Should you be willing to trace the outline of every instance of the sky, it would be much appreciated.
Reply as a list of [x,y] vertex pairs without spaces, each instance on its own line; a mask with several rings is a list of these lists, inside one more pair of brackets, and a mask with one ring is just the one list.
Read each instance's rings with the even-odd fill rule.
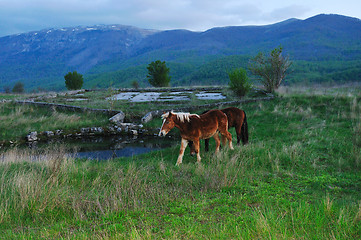
[[116,24],[129,25],[141,28],[162,30],[179,29],[186,29],[194,31],[203,31],[214,27],[256,25],[263,25],[275,23],[292,18],[305,19],[320,14],[338,14],[361,19],[361,0],[287,0],[166,0],[0,0],[0,37],[15,34],[51,28],[56,28],[80,26],[91,26],[101,24]]

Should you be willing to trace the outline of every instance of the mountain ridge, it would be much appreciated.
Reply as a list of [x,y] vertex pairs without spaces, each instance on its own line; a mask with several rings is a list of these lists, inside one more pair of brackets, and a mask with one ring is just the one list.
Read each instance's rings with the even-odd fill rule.
[[[136,67],[158,59],[177,64],[192,64],[196,67],[208,63],[210,59],[233,55],[244,55],[251,56],[256,54],[260,51],[268,51],[282,44],[287,53],[294,59],[306,61],[328,59],[352,60],[361,58],[361,19],[332,14],[331,15],[321,14],[304,20],[292,18],[278,23],[260,26],[239,26],[217,27],[200,32],[196,32],[183,29],[161,31],[117,24],[107,25],[83,26],[53,29],[46,29],[1,37],[0,42],[0,87],[12,84],[17,81],[22,81],[30,88],[41,86],[49,87],[59,85],[67,71],[76,70],[85,74],[103,74],[107,72]],[[145,76],[141,79],[135,79],[144,82]],[[123,83],[115,83],[119,86]]]

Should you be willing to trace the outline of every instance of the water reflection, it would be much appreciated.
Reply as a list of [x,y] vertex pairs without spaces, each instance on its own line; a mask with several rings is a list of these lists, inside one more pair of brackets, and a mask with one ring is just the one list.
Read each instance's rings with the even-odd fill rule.
[[130,157],[136,155],[150,152],[155,150],[159,150],[162,148],[156,148],[158,147],[153,148],[143,147],[125,147],[125,148],[118,150],[105,150],[91,151],[77,152],[75,155],[76,158],[96,159],[101,160],[105,160],[120,157]]
[[60,144],[65,145],[68,153],[72,156],[78,158],[105,160],[120,157],[129,157],[154,151],[166,148],[173,146],[179,142],[172,138],[161,138],[157,136],[144,136],[140,137],[128,136],[114,136],[110,137],[100,137],[84,138],[47,142],[49,143],[33,143],[28,147],[33,148],[49,147],[50,144]]

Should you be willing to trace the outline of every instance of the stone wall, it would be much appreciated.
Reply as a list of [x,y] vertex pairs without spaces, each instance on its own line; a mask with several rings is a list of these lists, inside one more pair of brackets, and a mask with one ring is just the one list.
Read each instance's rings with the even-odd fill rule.
[[164,112],[173,111],[171,110],[178,112],[188,112],[197,110],[201,109],[205,111],[205,110],[209,110],[213,108],[218,107],[229,105],[234,105],[243,103],[247,103],[261,101],[268,101],[274,99],[274,97],[266,97],[262,98],[248,99],[236,101],[222,102],[215,103],[202,105],[192,106],[183,108],[171,109],[166,109],[153,111],[149,112],[146,114],[144,116],[141,120],[144,124],[150,121],[155,117],[160,117]]
[[66,138],[77,138],[97,136],[123,135],[131,135],[136,136],[140,134],[143,135],[153,135],[153,132],[143,129],[143,125],[139,125],[130,123],[120,123],[115,125],[102,127],[89,127],[83,128],[76,130],[71,130],[66,131],[62,130],[49,131],[37,132],[29,132],[25,139],[28,142],[43,141],[55,138],[65,139]]
[[[210,86],[206,87],[200,86],[195,86],[193,87],[164,87],[158,88],[154,87],[148,88],[138,88],[140,89],[132,88],[115,88],[114,90],[118,92],[165,92],[192,91],[219,91],[224,89],[224,86]],[[89,91],[104,91],[100,89],[98,90],[86,90]]]
[[24,101],[15,101],[16,103],[20,104],[35,105],[33,106],[43,107],[51,109],[67,110],[77,112],[89,112],[100,113],[105,114],[109,116],[113,116],[119,113],[122,113],[122,111],[116,110],[118,111],[106,109],[98,109],[83,107],[74,106],[70,105],[61,104],[49,103],[44,102]]

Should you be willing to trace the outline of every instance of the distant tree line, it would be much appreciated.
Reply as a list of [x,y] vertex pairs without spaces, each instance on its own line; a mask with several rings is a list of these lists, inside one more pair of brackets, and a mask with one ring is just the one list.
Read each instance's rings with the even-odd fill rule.
[[[265,88],[265,91],[270,93],[275,91],[281,84],[287,75],[289,68],[292,64],[288,56],[282,56],[283,48],[280,46],[271,51],[272,52],[268,56],[261,52],[249,61],[249,69],[254,75],[258,77]],[[164,87],[169,86],[170,80],[169,72],[170,70],[166,65],[165,61],[157,60],[149,64],[147,68],[148,72],[147,79],[152,86],[159,87]],[[244,96],[251,89],[251,85],[247,75],[247,71],[243,68],[236,68],[228,72],[228,76],[230,80],[229,85],[232,90],[240,97]],[[131,84],[135,87],[138,87],[138,83],[134,82]],[[214,75],[211,68],[210,76]],[[221,67],[225,68],[227,67],[223,66]],[[221,71],[217,71],[218,74]]]
[[[252,81],[261,81],[252,74],[249,68],[249,62],[255,56],[235,55],[229,56],[215,56],[215,60],[209,61],[206,57],[194,56],[191,61],[177,62],[166,62],[166,66],[170,68],[171,82],[172,86],[182,86],[201,85],[205,84],[212,85],[223,85],[227,84],[229,80],[228,73],[234,69],[242,67],[247,70],[247,73]],[[292,74],[289,74],[284,80],[284,84],[292,84],[302,82],[314,82],[321,83],[330,81],[334,82],[353,81],[360,79],[361,71],[361,59],[349,61],[329,60],[331,61],[309,61],[292,59]],[[109,71],[101,74],[87,76],[87,80],[88,86],[92,86],[102,88],[108,87],[108,82],[113,82],[115,87],[128,87],[133,86],[134,81],[138,82],[139,87],[149,86],[149,82],[146,76],[148,72],[147,69],[148,64],[142,64],[137,66],[130,66],[113,72]],[[266,52],[263,55],[268,56]],[[283,56],[286,49],[284,49]]]
[[[316,82],[320,83],[325,82],[344,82],[359,81],[361,78],[361,60],[357,60],[345,62],[333,61],[299,61],[291,62],[288,56],[283,55],[283,49],[281,46],[272,50],[269,54],[265,53],[260,53],[254,57],[237,55],[222,57],[202,65],[195,70],[195,66],[188,62],[182,63],[169,63],[172,69],[172,75],[176,79],[172,84],[173,86],[186,85],[201,85],[206,83],[208,85],[217,84],[222,85],[226,84],[228,80],[230,86],[239,95],[244,95],[243,91],[249,89],[250,81],[249,77],[244,75],[250,74],[262,84],[267,92],[272,92],[280,86],[288,75],[287,83],[307,82],[311,83]],[[138,88],[146,85],[145,74],[149,84],[156,87],[169,86],[171,80],[170,73],[170,69],[165,61],[157,60],[149,64],[99,75],[95,77],[89,77],[89,86],[107,87],[107,82],[112,81],[117,86]],[[82,88],[84,82],[83,75],[75,71],[67,73],[64,77],[66,88],[70,90]],[[9,86],[2,87],[5,93],[22,93],[26,91],[22,82],[17,82],[13,87]],[[235,87],[238,80],[238,86],[242,81],[244,86]],[[292,75],[288,76],[291,65],[292,65]],[[240,70],[241,67],[245,71]],[[146,69],[148,72],[146,76]]]
[[5,86],[4,88],[4,92],[8,94],[12,92],[14,93],[21,94],[25,92],[24,85],[23,83],[19,81],[20,82],[16,82],[12,89],[11,88],[10,86]]

